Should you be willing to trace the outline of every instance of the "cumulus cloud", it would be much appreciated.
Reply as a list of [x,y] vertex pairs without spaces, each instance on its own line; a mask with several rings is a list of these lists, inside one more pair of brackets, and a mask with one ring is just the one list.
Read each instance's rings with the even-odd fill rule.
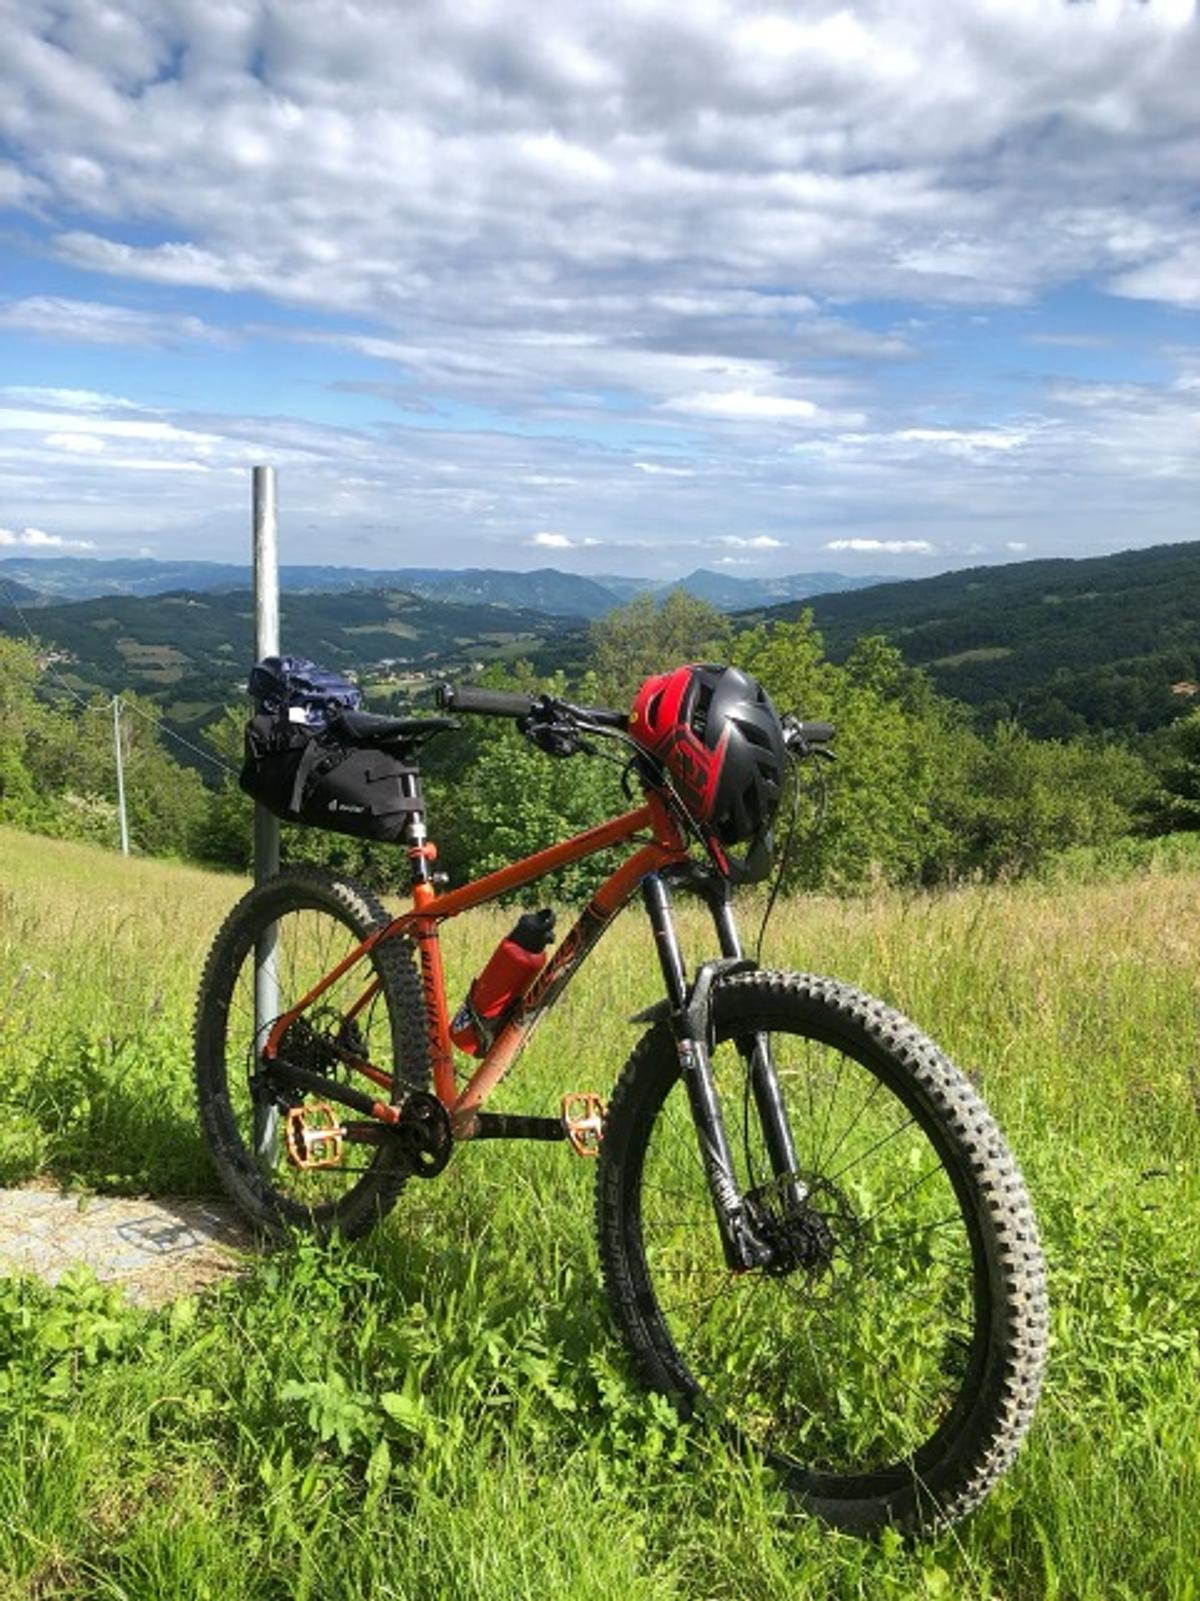
[[71,539],[35,528],[27,527],[19,531],[0,527],[0,547],[13,547],[38,550],[56,549],[61,550],[93,550],[97,548],[95,542],[87,539]]
[[783,542],[768,535],[759,535],[750,537],[732,536],[721,536],[720,543],[734,547],[766,551],[783,548]]
[[561,533],[549,531],[543,531],[534,534],[528,542],[531,546],[544,549],[560,550],[577,549],[595,546],[600,542],[592,538],[573,539]]
[[927,540],[887,539],[856,537],[837,539],[826,542],[824,549],[837,552],[875,552],[893,555],[933,555],[935,547]]
[[723,393],[704,392],[676,398],[665,403],[665,409],[694,415],[754,421],[811,420],[817,417],[819,408],[810,400],[779,395],[759,394],[744,390],[736,390]]
[[[1107,538],[1109,528],[1187,538],[1197,494],[1196,391],[1173,382],[1027,385],[1019,397],[973,373],[948,379],[944,359],[965,309],[1032,308],[1046,291],[1083,282],[1112,294],[1194,310],[1199,279],[1192,150],[1200,32],[1184,0],[1078,5],[968,0],[948,10],[889,0],[784,8],[754,0],[579,0],[551,11],[528,0],[475,7],[412,5],[399,29],[390,9],[339,2],[64,6],[29,0],[8,20],[0,63],[0,201],[26,220],[7,231],[56,286],[0,304],[5,341],[56,339],[88,347],[89,374],[106,351],[182,351],[179,370],[128,400],[94,391],[7,390],[0,419],[0,488],[8,519],[100,530],[232,542],[244,510],[244,468],[264,458],[286,468],[298,529],[339,532],[339,550],[389,560],[400,537],[479,561],[530,543],[527,529],[593,528],[606,553],[621,541],[674,552],[748,525],[786,530],[788,554],[886,531],[880,554],[1003,546],[1037,519]],[[219,416],[193,375],[229,356],[221,341],[255,341],[256,376]],[[1028,327],[1042,363],[1066,362],[1089,336]],[[539,548],[580,552],[587,540],[549,533]],[[933,393],[915,399],[905,376],[920,362]]]

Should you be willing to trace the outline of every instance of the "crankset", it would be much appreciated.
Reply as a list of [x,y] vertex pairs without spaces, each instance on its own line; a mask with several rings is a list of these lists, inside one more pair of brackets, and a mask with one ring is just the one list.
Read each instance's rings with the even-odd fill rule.
[[454,1145],[449,1115],[441,1101],[433,1094],[423,1091],[413,1091],[406,1097],[400,1110],[400,1118],[389,1130],[390,1137],[401,1145],[407,1163],[416,1177],[430,1179],[441,1173],[449,1161]]

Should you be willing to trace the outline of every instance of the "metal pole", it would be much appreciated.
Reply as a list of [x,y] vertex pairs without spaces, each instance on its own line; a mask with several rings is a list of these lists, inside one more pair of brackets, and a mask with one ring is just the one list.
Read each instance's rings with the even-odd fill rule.
[[[252,471],[253,489],[253,561],[256,628],[255,639],[255,660],[280,654],[277,515],[275,469],[257,465]],[[261,805],[255,805],[255,881],[261,883],[278,872],[280,832],[279,821]]]
[[[256,625],[255,660],[280,653],[276,484],[274,467],[256,465],[252,471],[254,597]],[[280,1012],[276,953],[278,929],[274,924],[266,929],[256,944],[255,1000],[255,1029],[260,1048],[270,1024]],[[256,804],[254,826],[254,874],[256,884],[261,884],[278,873],[280,862],[280,824],[263,806]],[[277,1157],[278,1117],[265,1107],[255,1133],[259,1156],[270,1161]]]
[[123,769],[123,757],[120,722],[120,699],[115,693],[113,699],[114,745],[117,788],[117,801],[120,836],[120,848],[123,856],[129,856],[129,843]]

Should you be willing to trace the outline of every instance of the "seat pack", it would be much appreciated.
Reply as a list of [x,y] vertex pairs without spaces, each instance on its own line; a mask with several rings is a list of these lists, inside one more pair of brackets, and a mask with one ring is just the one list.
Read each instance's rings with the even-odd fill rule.
[[366,839],[391,842],[401,839],[408,814],[420,806],[417,772],[410,748],[399,742],[388,748],[364,748],[340,728],[342,715],[358,713],[363,696],[355,685],[336,672],[297,656],[266,657],[252,668],[248,685],[255,709],[246,726],[244,762],[238,779],[241,788],[282,820]]

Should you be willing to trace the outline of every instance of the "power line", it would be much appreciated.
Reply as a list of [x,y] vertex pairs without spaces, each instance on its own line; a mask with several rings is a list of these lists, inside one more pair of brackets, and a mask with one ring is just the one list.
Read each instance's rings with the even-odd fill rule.
[[[160,735],[191,751],[194,755],[230,776],[237,777],[237,770],[214,753],[196,745],[166,725],[162,718],[149,713],[131,702],[121,700],[124,709],[142,718],[156,728]],[[87,713],[109,713],[109,704],[93,705],[69,684],[48,663],[42,668],[57,687],[69,696]],[[20,620],[32,645],[38,646],[37,636],[5,580],[0,577],[0,586],[4,591],[9,604]]]

